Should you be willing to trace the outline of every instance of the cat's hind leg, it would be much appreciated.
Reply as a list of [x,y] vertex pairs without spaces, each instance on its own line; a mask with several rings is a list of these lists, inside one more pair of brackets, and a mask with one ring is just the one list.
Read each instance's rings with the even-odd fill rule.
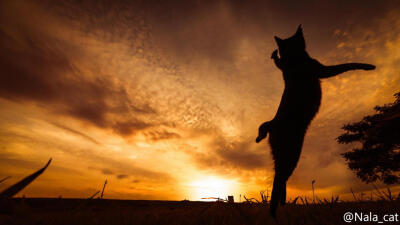
[[275,164],[275,174],[274,179],[273,188],[271,196],[270,209],[271,216],[275,218],[276,216],[276,212],[279,205],[283,206],[284,205],[286,204],[286,187],[287,181],[292,173],[295,167],[295,166],[288,164],[283,163],[279,163],[277,164],[279,165]]
[[273,218],[277,217],[276,216],[276,213],[278,206],[282,199],[282,195],[285,193],[286,195],[286,189],[285,191],[286,186],[286,182],[283,178],[279,173],[275,173],[272,192],[271,196],[270,207],[270,213]]
[[286,184],[289,178],[292,174],[296,167],[300,157],[302,145],[304,137],[304,133],[284,133],[288,136],[283,135],[284,130],[279,131],[271,133],[270,142],[274,159],[275,169],[274,167],[275,173],[273,187],[271,198],[270,207],[270,212],[273,217],[275,217],[278,206],[286,204]]
[[282,188],[282,192],[280,201],[280,205],[282,205],[282,206],[286,204],[286,185],[287,181],[285,181],[283,185],[284,187]]

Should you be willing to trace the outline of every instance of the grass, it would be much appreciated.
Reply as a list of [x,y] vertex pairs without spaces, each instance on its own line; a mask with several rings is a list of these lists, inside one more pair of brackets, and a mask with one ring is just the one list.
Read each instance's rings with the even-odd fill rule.
[[[208,224],[228,225],[245,224],[317,224],[347,224],[342,220],[344,212],[362,212],[367,213],[371,212],[379,215],[399,213],[400,201],[396,200],[363,201],[355,202],[321,201],[320,203],[296,204],[291,203],[279,208],[276,221],[268,214],[268,204],[251,202],[243,203],[205,202],[179,201],[150,201],[128,200],[86,199],[31,199],[13,198],[2,202],[0,210],[0,224],[15,225],[35,224],[48,225],[73,225],[78,224],[85,225],[138,224],[150,225],[177,224],[187,225]],[[377,224],[364,222],[359,224]]]

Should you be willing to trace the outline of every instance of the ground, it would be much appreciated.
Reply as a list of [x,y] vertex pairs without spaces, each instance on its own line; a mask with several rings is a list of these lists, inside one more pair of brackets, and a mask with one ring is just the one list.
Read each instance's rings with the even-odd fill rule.
[[[27,199],[16,198],[9,200],[2,200],[0,211],[0,225],[23,225],[27,224],[44,225],[52,224],[57,225],[106,225],[117,224],[130,225],[141,224],[145,225],[182,224],[186,225],[209,224],[228,225],[245,224],[306,224],[310,225],[315,224],[382,224],[377,222],[356,222],[346,223],[343,219],[344,212],[363,213],[363,217],[376,214],[381,222],[385,214],[395,215],[395,213],[400,214],[400,201],[347,202],[316,204],[288,204],[278,210],[276,221],[268,214],[268,205],[253,203],[198,202],[186,201],[141,201],[137,200],[77,199]],[[400,222],[384,222],[383,224],[399,224]],[[369,220],[374,220],[373,215]]]

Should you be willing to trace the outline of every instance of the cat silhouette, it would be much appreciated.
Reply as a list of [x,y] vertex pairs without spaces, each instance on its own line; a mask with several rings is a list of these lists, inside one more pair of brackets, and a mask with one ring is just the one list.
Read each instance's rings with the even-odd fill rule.
[[305,41],[301,25],[298,28],[294,35],[286,39],[282,39],[278,37],[274,37],[279,49],[272,53],[271,58],[274,60],[275,64],[283,73],[284,82],[285,86],[281,101],[275,116],[271,121],[264,122],[259,128],[259,133],[256,139],[257,143],[266,138],[269,132],[269,142],[273,156],[275,173],[270,205],[270,213],[275,218],[278,204],[284,205],[286,201],[286,183],[296,167],[300,156],[304,138],[308,127],[312,120],[318,112],[321,101],[321,92],[320,79],[332,77],[347,71],[360,69],[367,70],[371,70],[375,69],[375,65],[360,63],[349,63],[330,66],[325,66],[309,56],[305,49],[306,49]]

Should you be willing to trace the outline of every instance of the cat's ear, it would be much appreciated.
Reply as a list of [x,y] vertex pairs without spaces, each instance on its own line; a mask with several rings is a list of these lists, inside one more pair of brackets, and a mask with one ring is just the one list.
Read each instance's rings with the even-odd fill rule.
[[305,40],[303,34],[302,26],[301,23],[298,27],[298,28],[294,36],[297,41],[297,45],[300,46],[301,46],[302,49],[305,49]]
[[283,41],[282,39],[276,36],[274,36],[276,42],[278,46],[282,46],[281,45]]
[[298,28],[295,35],[302,36],[303,36],[302,24],[301,26],[301,23],[298,27]]

